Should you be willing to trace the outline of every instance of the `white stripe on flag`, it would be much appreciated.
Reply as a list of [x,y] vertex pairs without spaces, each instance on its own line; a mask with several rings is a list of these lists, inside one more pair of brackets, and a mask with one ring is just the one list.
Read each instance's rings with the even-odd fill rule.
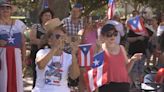
[[98,67],[97,68],[97,85],[98,87],[102,86],[102,82],[103,72],[103,65],[102,65]]
[[136,28],[132,25],[130,23],[132,30],[136,30]]
[[88,51],[87,56],[87,66],[90,66],[90,51]]
[[80,51],[81,55],[81,66],[85,66],[85,57],[83,52],[81,51],[83,50]]
[[21,75],[22,75],[22,63],[21,54],[21,50],[19,48],[15,48],[15,55],[16,59],[15,57],[16,67],[16,73],[17,77],[16,75],[17,81],[17,92],[23,92],[23,79]]
[[91,90],[91,91],[95,90],[94,84],[93,73],[93,69],[92,69],[88,71],[88,76],[89,82],[89,86]]
[[[6,55],[7,57],[6,52],[6,48],[1,48],[0,46],[0,54],[1,64],[0,77],[1,86],[0,87],[0,92],[7,92],[7,70],[8,72],[7,67]],[[3,62],[2,63],[2,61],[3,61]],[[2,75],[3,75],[3,76],[2,77]]]
[[141,24],[139,20],[138,27],[139,31],[143,31],[142,25]]

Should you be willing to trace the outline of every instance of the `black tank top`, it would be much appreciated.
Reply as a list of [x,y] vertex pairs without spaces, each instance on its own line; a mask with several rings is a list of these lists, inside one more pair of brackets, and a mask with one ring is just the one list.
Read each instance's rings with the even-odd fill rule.
[[[31,52],[30,56],[33,61],[35,61],[37,51],[39,50],[38,46],[34,44],[32,44],[31,47]],[[36,31],[36,36],[38,39],[42,39],[41,38],[45,33],[42,31],[44,30],[40,24],[38,24],[36,25],[36,29],[37,33]]]

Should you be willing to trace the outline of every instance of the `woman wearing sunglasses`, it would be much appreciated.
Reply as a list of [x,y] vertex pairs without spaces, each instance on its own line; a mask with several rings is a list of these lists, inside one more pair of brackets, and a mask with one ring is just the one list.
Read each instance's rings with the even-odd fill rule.
[[15,10],[15,6],[10,3],[12,2],[7,2],[7,0],[1,0],[0,3],[0,83],[1,81],[0,88],[0,92],[23,92],[23,87],[22,68],[22,63],[24,63],[25,62],[26,54],[25,38],[23,33],[26,29],[26,25],[21,21],[16,19],[11,19],[11,15],[17,10]]
[[80,74],[79,67],[77,63],[76,52],[78,48],[78,42],[76,42],[72,43],[71,47],[75,49],[72,49],[72,53],[70,54],[66,53],[63,51],[65,38],[65,32],[63,29],[61,21],[57,18],[55,18],[50,20],[45,24],[45,29],[48,31],[44,40],[47,40],[50,47],[51,48],[44,48],[39,50],[36,55],[36,67],[37,75],[36,84],[32,92],[70,92],[70,90],[67,84],[68,84],[68,76],[72,78],[72,79],[76,79]]
[[126,52],[123,46],[121,45],[116,44],[116,40],[117,32],[114,26],[110,24],[105,24],[107,25],[104,25],[101,31],[101,39],[104,43],[103,42],[102,48],[105,52],[105,62],[108,62],[108,73],[107,71],[108,77],[108,83],[99,88],[99,92],[129,92],[129,78],[128,73],[131,69],[135,61],[139,60],[140,59],[142,54],[140,53],[138,53],[133,56],[128,60]]

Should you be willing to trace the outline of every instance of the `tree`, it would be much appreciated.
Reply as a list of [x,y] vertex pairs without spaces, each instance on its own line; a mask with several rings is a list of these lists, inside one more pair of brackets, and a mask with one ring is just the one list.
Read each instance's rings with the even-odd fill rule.
[[48,0],[48,4],[50,9],[53,10],[55,17],[60,17],[58,18],[62,19],[68,16],[69,14],[70,8],[69,4],[70,6],[70,4],[69,0]]
[[17,6],[17,11],[14,15],[26,16],[28,18],[34,23],[36,23],[38,18],[38,15],[41,9],[42,0],[11,0],[12,3]]
[[137,6],[141,4],[143,5],[141,6],[146,6],[144,5],[149,6],[156,9],[156,10],[163,11],[164,9],[164,0],[126,0],[127,2],[132,4],[135,8],[136,10],[137,8]]
[[[84,11],[83,16],[89,15],[90,13],[94,11],[95,12],[100,12],[96,10],[99,10],[101,11],[102,8],[102,10],[107,9],[107,1],[109,0],[48,0],[49,7],[53,10],[55,17],[60,17],[58,18],[62,19],[68,16],[71,9],[71,6],[76,3],[81,3],[84,7]],[[43,0],[12,0],[12,2],[14,2],[18,7],[19,5],[19,10],[24,11],[22,10],[26,11],[30,11],[33,16],[30,18],[37,19],[37,17],[35,17],[42,9]],[[150,6],[154,8],[159,11],[160,11],[164,10],[164,0],[116,0],[117,3],[120,3],[120,1],[123,5],[126,1],[129,5],[130,3],[136,10],[139,5],[146,6]],[[122,4],[118,5],[119,6]]]
[[93,11],[94,11],[103,7],[106,5],[107,5],[107,0],[72,0],[73,3],[81,3],[84,7],[84,11],[83,15],[86,16],[84,15],[88,15]]

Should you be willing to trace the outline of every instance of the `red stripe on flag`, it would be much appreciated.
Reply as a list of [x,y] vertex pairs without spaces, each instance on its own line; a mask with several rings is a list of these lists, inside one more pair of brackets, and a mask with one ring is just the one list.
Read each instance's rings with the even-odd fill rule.
[[144,32],[145,32],[145,35],[143,36],[148,36],[148,33],[146,27],[145,29],[144,21],[141,17],[140,19],[140,22]]
[[102,80],[102,84],[105,84],[109,82],[108,79],[108,69],[109,71],[108,66],[108,62],[109,60],[107,54],[106,56],[106,52],[105,51],[104,58],[103,71],[102,75],[103,74]]
[[88,90],[88,92],[92,92],[91,91],[89,84],[89,79],[88,75],[89,77],[88,73],[85,73],[83,74],[84,78],[85,84]]
[[7,67],[8,74],[7,75],[8,79],[7,80],[7,92],[17,92],[17,88],[16,75],[16,69],[15,54],[15,48],[11,47],[7,47],[6,49],[6,53]]
[[115,1],[114,1],[111,3],[110,4],[108,0],[108,9],[107,13],[108,19],[112,19],[113,15],[114,17],[115,5]]
[[97,85],[97,69],[93,69],[93,76],[94,84],[95,88],[99,87]]

